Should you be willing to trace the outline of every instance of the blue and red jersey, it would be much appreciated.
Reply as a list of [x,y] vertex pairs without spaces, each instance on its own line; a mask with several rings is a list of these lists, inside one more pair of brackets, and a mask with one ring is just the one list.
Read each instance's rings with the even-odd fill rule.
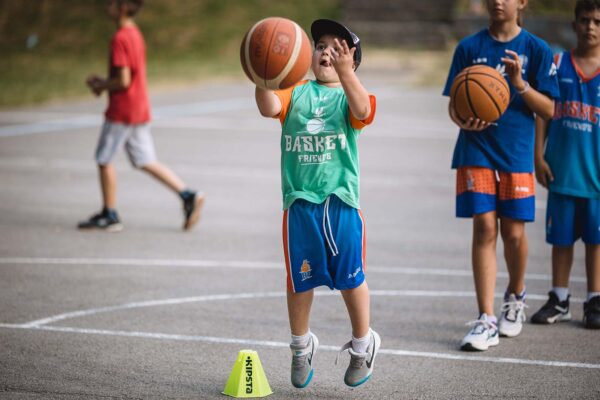
[[545,159],[549,164],[555,179],[549,185],[550,191],[572,196],[590,198],[600,198],[600,68],[590,77],[585,77],[575,62],[572,53],[565,52],[557,55],[558,78],[560,89],[560,99],[556,102],[554,115],[549,124]]
[[[533,113],[507,79],[511,92],[511,100],[506,111],[497,122],[497,126],[492,125],[481,132],[460,131],[453,155],[452,168],[468,166],[478,166],[506,172],[533,172],[534,136],[535,138]],[[524,29],[513,39],[507,42],[502,42],[494,39],[487,28],[462,40],[456,48],[443,95],[448,96],[454,79],[464,68],[474,65],[487,65],[496,69],[506,77],[505,66],[501,59],[507,56],[505,50],[515,51],[521,60],[523,68],[523,78],[535,89],[552,98],[559,98],[559,91],[552,51],[545,42]]]

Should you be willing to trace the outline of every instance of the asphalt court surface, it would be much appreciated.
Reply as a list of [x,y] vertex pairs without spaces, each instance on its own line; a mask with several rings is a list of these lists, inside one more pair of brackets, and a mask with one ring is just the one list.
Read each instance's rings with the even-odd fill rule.
[[[252,86],[245,82],[216,82],[155,94],[152,99],[154,119],[152,129],[159,157],[193,187],[207,192],[203,221],[190,233],[180,231],[183,219],[178,198],[147,176],[131,168],[122,153],[117,160],[119,211],[126,227],[122,233],[78,232],[75,224],[98,209],[100,196],[93,153],[100,127],[104,98],[0,112],[0,393],[0,399],[48,398],[219,399],[239,349],[257,349],[275,398],[478,398],[484,396],[504,398],[600,398],[600,346],[598,332],[585,330],[581,322],[585,283],[583,248],[578,244],[572,273],[573,321],[549,327],[526,324],[521,335],[483,353],[462,353],[457,346],[477,313],[470,268],[471,221],[454,219],[454,175],[449,167],[456,131],[446,116],[446,102],[437,89],[413,89],[398,75],[367,69],[361,77],[365,85],[379,98],[375,124],[365,130],[359,142],[361,162],[361,203],[367,226],[367,278],[372,294],[372,325],[382,336],[382,349],[370,382],[353,390],[342,384],[348,355],[334,366],[337,349],[349,339],[350,327],[339,293],[318,289],[310,324],[322,345],[315,359],[315,375],[308,389],[295,390],[289,382],[289,332],[285,302],[285,276],[281,246],[281,215],[278,121],[260,118],[254,103]],[[544,242],[545,191],[538,187],[536,223],[527,225],[530,249],[527,280],[529,315],[542,305],[550,285],[550,249]],[[498,296],[506,284],[506,272],[499,240]]]

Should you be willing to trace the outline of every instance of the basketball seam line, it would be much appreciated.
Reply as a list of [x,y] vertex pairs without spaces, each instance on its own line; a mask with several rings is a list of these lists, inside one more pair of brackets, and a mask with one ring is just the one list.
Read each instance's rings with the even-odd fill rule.
[[[485,87],[482,84],[475,80],[472,81],[472,82],[478,85],[488,96],[491,101],[492,101],[498,112],[499,116],[498,119],[502,114],[501,110],[500,108],[489,91],[487,91]],[[485,121],[488,122],[492,122],[490,121]]]
[[493,75],[481,72],[470,72],[470,75],[483,75],[491,78],[499,82],[510,92],[510,88],[509,88],[508,84],[504,78],[500,79]]
[[[472,104],[469,92],[469,87],[468,82],[465,86],[466,95],[469,107],[472,113],[475,117],[477,119],[479,119],[479,117],[474,108]],[[465,82],[467,82],[469,79],[469,71],[467,71],[465,78]]]
[[[268,46],[266,48],[266,53],[265,65],[268,66],[269,62],[270,50],[276,35],[277,28],[279,24],[281,21],[278,20],[275,25],[271,33],[271,36],[268,42]],[[264,81],[266,87],[270,87],[268,85],[269,80],[266,79],[267,74],[265,70],[265,74]]]
[[255,83],[258,81],[263,80],[258,75],[254,69],[252,65],[252,61],[250,59],[250,46],[252,37],[256,28],[266,19],[263,19],[255,24],[250,30],[247,34],[247,39],[245,44],[244,55],[246,61],[246,65]]
[[463,79],[462,81],[458,83],[456,87],[452,98],[454,109],[461,122],[466,122],[466,118],[465,120],[460,114],[456,108],[456,98],[457,94],[460,89],[461,85],[463,85],[466,81],[466,79]]
[[291,54],[286,64],[280,73],[273,79],[269,81],[275,83],[278,89],[282,81],[286,79],[294,67],[298,59],[303,45],[304,37],[302,33],[302,29],[294,21],[295,35],[294,46]]

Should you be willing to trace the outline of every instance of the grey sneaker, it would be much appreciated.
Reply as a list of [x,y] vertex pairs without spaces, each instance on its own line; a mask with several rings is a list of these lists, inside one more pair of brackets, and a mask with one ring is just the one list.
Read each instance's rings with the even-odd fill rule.
[[314,369],[312,367],[312,361],[319,345],[318,338],[311,331],[308,345],[305,347],[296,346],[290,343],[290,348],[292,352],[291,379],[292,384],[297,388],[304,388],[308,386],[313,376]]
[[[345,344],[340,350],[338,356],[347,349],[350,355],[350,362],[345,374],[344,381],[346,385],[353,387],[359,386],[367,381],[370,377],[372,373],[376,356],[378,354],[381,343],[380,336],[370,328],[371,339],[366,353],[358,353],[353,350],[351,341]],[[336,357],[336,365],[338,360]]]

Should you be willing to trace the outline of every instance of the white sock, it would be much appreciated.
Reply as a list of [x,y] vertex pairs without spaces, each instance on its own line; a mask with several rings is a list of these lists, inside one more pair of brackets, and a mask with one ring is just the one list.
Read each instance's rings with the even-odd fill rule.
[[308,346],[310,338],[310,329],[306,334],[298,336],[292,334],[291,336],[292,340],[291,344],[295,346],[301,347],[305,347]]
[[593,297],[600,296],[600,292],[588,292],[587,297],[587,301],[589,302]]
[[356,338],[352,335],[352,348],[355,352],[360,353],[366,353],[370,342],[371,334],[371,329],[369,328],[367,335],[361,338]]
[[560,302],[562,302],[566,300],[569,294],[569,291],[567,287],[553,287],[552,290],[557,296]]

